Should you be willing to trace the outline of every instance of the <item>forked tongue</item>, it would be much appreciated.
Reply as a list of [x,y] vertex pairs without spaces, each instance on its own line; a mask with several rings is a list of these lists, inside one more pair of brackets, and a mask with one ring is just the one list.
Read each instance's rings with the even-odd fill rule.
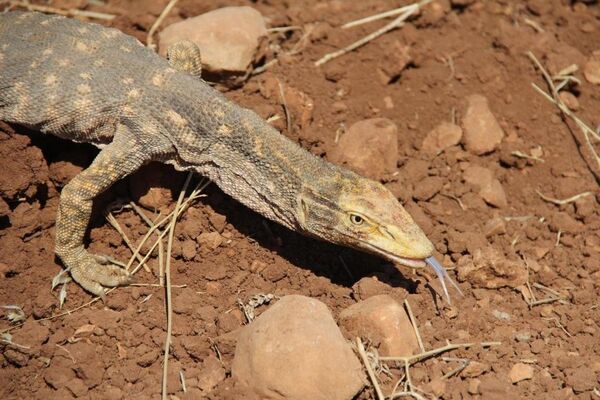
[[432,267],[436,274],[442,286],[445,295],[449,304],[451,304],[451,300],[446,285],[446,281],[450,282],[456,289],[462,297],[464,295],[459,287],[452,279],[447,273],[447,272],[439,262],[432,256],[429,257],[424,260],[428,265]]

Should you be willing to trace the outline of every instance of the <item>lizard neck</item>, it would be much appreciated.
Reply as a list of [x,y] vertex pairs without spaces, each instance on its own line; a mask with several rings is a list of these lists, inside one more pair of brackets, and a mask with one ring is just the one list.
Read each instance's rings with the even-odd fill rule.
[[236,106],[231,107],[230,102],[228,111],[218,124],[213,127],[214,136],[207,148],[206,161],[194,169],[207,176],[220,187],[223,191],[253,210],[274,221],[294,230],[301,228],[299,213],[299,195],[306,187],[332,174],[335,167],[305,150],[284,136],[252,111]]

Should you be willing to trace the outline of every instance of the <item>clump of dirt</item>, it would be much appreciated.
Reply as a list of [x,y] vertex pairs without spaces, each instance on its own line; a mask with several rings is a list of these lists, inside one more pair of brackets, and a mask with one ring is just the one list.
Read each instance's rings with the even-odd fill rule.
[[[600,8],[595,1],[437,1],[409,24],[316,69],[313,61],[379,28],[381,21],[341,30],[342,23],[390,9],[393,5],[383,0],[362,1],[234,2],[255,7],[275,26],[299,26],[303,29],[270,33],[267,60],[280,53],[279,60],[226,96],[266,117],[281,116],[272,124],[315,154],[328,157],[347,127],[366,118],[387,118],[398,126],[398,164],[385,181],[429,236],[447,267],[456,265],[463,296],[453,295],[453,306],[445,305],[438,282],[431,273],[399,270],[374,257],[307,238],[268,222],[213,187],[183,215],[176,234],[172,267],[174,319],[169,381],[170,392],[180,398],[246,398],[230,377],[237,332],[247,320],[237,304],[256,294],[301,294],[322,300],[338,317],[341,310],[361,299],[383,293],[411,303],[426,349],[452,342],[501,341],[500,346],[459,350],[450,355],[473,362],[464,371],[441,378],[460,364],[437,357],[412,368],[412,383],[430,396],[445,398],[595,398],[600,387],[600,214],[598,185],[557,109],[531,88],[532,81],[545,88],[543,80],[524,53],[530,49],[553,75],[576,63],[578,84],[570,84],[564,96],[580,117],[595,127],[600,123],[600,89],[579,71],[599,48]],[[94,158],[96,149],[2,124],[0,136],[0,306],[17,305],[24,311],[24,321],[2,321],[0,392],[3,398],[155,398],[160,392],[162,356],[166,327],[163,290],[157,286],[157,259],[137,275],[137,284],[115,290],[102,302],[82,306],[92,299],[75,284],[68,284],[65,305],[59,310],[58,290],[50,291],[51,280],[62,268],[53,251],[54,224],[60,189]],[[461,124],[469,95],[483,95],[505,136],[497,148],[477,155],[454,143],[441,152],[421,151],[425,137],[442,123]],[[132,2],[109,0],[104,4],[56,0],[53,7],[81,6],[118,16],[109,23],[142,40],[167,1]],[[132,255],[121,237],[101,215],[114,199],[130,197],[130,185],[122,181],[97,200],[89,237],[91,250],[125,261]],[[172,206],[184,176],[166,166],[149,166],[160,173],[168,190],[158,192],[157,210],[145,212],[152,218]],[[476,167],[489,170],[505,195],[506,204],[485,202],[481,187],[465,181],[465,172]],[[114,215],[133,244],[140,240],[149,227],[133,209],[122,207]],[[225,5],[220,1],[196,2],[181,0],[165,21],[164,25]],[[287,90],[292,119],[289,132],[280,98],[272,83],[278,79]],[[591,193],[561,205],[544,199],[536,192],[558,200],[586,192]],[[369,387],[357,398],[376,399]],[[388,390],[394,383],[383,374],[379,377]]]

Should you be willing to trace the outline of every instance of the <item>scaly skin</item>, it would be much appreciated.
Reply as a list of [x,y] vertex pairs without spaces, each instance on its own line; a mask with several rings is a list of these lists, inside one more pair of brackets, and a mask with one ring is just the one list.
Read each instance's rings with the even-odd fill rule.
[[104,258],[87,253],[83,242],[94,198],[117,181],[152,160],[170,163],[180,170],[193,170],[211,179],[226,193],[262,215],[291,229],[335,243],[371,252],[397,263],[413,267],[425,266],[424,259],[432,255],[435,248],[393,195],[381,184],[329,163],[309,153],[282,135],[256,114],[231,102],[196,76],[200,71],[199,56],[189,44],[170,49],[171,64],[178,70],[134,39],[116,30],[60,17],[33,13],[10,12],[0,15],[0,119],[23,125],[70,140],[95,144],[102,149],[92,164],[73,179],[62,191],[56,227],[56,252],[77,282],[88,291],[98,295],[104,294],[105,288],[125,284],[130,280],[127,273]]

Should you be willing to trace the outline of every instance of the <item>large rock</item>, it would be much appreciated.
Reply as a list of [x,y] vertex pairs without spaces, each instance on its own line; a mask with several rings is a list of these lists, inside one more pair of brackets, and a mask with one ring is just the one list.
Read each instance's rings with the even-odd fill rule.
[[407,314],[402,306],[388,295],[376,295],[353,305],[342,311],[340,315],[340,324],[354,337],[359,336],[370,340],[378,349],[381,356],[410,356],[419,350],[418,341],[413,327]]
[[438,155],[448,148],[456,145],[460,143],[464,131],[457,125],[447,122],[443,122],[427,134],[422,144],[422,150],[431,155]]
[[267,34],[265,21],[259,12],[250,7],[224,7],[168,26],[159,34],[159,53],[164,56],[169,46],[181,40],[188,40],[197,44],[201,51],[203,73],[225,75],[231,84],[237,84],[247,77],[252,62],[259,47],[261,38]]
[[364,176],[380,180],[387,174],[395,173],[398,154],[398,128],[391,120],[384,118],[374,118],[355,122],[340,139],[337,145],[329,155],[329,160],[337,164],[344,165]]
[[467,97],[467,108],[462,120],[462,126],[464,130],[463,140],[466,150],[474,154],[479,155],[494,151],[499,145],[504,137],[504,132],[489,107],[488,100],[482,95],[475,94]]
[[352,399],[363,386],[364,379],[361,364],[338,328],[327,306],[317,300],[297,295],[291,295],[284,297],[243,329],[240,334],[236,349],[232,367],[232,376],[242,385],[258,395],[261,399],[296,400],[348,400]]
[[493,172],[489,169],[475,165],[471,165],[464,170],[463,177],[466,182],[479,188],[479,193],[486,203],[499,208],[505,207],[508,205],[507,198],[502,185],[499,180],[495,178]]

